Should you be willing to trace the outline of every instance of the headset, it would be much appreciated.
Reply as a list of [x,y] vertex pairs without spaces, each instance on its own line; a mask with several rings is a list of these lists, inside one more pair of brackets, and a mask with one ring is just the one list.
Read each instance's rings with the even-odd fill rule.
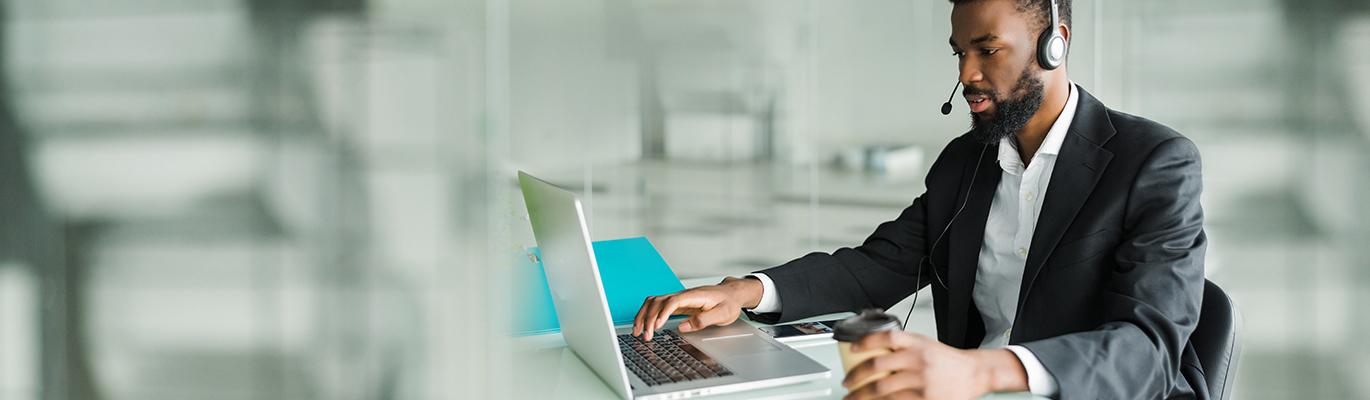
[[1038,37],[1037,60],[1040,66],[1046,70],[1053,70],[1059,67],[1064,63],[1068,50],[1066,40],[1060,33],[1059,28],[1060,23],[1059,8],[1056,0],[1050,0],[1050,9],[1051,23],[1042,34]]

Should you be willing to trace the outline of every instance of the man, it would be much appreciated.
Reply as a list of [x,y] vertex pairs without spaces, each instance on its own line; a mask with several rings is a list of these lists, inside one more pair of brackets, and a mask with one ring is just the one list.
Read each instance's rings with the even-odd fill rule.
[[[1198,321],[1203,287],[1203,262],[1206,240],[1202,227],[1200,160],[1194,144],[1168,127],[1109,109],[1070,81],[1065,70],[1039,60],[1039,37],[1053,29],[1068,43],[1070,36],[1069,0],[1060,1],[1060,23],[1052,24],[1050,0],[953,0],[951,46],[959,61],[959,80],[972,113],[972,130],[949,144],[928,171],[926,191],[894,220],[881,224],[862,246],[812,254],[744,278],[647,299],[638,313],[633,332],[649,338],[673,314],[694,314],[679,326],[684,332],[732,322],[744,308],[757,321],[773,323],[828,313],[891,306],[925,285],[932,285],[938,340],[903,332],[876,333],[854,344],[853,349],[889,348],[895,351],[857,366],[846,376],[850,399],[891,398],[972,398],[989,392],[1020,391],[1065,399],[1134,398],[1208,398],[1197,358],[1187,339]],[[849,386],[871,375],[890,375],[858,388]]]

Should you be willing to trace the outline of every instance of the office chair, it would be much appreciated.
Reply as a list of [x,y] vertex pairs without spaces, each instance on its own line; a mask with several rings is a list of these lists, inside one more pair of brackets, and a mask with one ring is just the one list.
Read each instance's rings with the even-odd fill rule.
[[1242,343],[1242,320],[1239,312],[1235,305],[1222,289],[1211,281],[1205,280],[1205,285],[1200,317],[1196,328],[1189,340],[1197,353],[1211,397],[1216,400],[1228,400],[1231,394]]

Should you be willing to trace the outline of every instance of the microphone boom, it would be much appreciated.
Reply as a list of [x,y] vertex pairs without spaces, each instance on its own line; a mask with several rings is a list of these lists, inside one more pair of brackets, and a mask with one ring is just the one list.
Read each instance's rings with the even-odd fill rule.
[[951,101],[954,96],[957,89],[959,89],[960,84],[959,79],[951,94],[947,102],[942,105],[941,112],[944,115],[949,115],[952,109],[952,105]]

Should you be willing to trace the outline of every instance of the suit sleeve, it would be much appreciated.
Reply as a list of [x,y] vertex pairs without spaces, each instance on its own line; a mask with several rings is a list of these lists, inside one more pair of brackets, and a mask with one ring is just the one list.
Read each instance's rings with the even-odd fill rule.
[[1125,213],[1121,243],[1114,254],[1114,266],[1102,297],[1107,321],[1096,329],[1022,344],[1034,353],[1059,384],[1061,399],[1134,398],[1162,398],[1180,377],[1182,351],[1198,321],[1204,284],[1203,266],[1207,239],[1202,228],[1203,217],[1199,200],[1201,189],[1201,168],[1199,154],[1193,143],[1181,136],[1164,141],[1150,154],[1135,178]]
[[[859,247],[839,249],[831,253],[815,252],[776,267],[762,271],[774,282],[781,306],[780,312],[760,314],[746,312],[752,320],[770,324],[792,321],[817,315],[876,307],[887,309],[929,283],[932,278],[929,263],[920,263],[926,253],[928,241],[926,194],[917,198],[894,220],[882,223]],[[934,187],[932,180],[949,151],[945,151],[929,169],[927,187]]]

